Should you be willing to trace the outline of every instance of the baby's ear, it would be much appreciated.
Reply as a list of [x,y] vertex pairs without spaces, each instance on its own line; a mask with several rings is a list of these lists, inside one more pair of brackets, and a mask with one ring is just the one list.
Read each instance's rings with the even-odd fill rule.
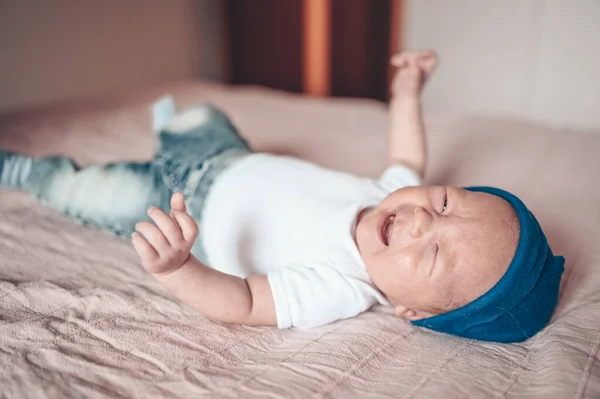
[[430,313],[425,311],[420,310],[416,310],[408,308],[402,305],[397,305],[394,310],[395,316],[406,319],[412,321],[421,319],[433,316],[434,315]]

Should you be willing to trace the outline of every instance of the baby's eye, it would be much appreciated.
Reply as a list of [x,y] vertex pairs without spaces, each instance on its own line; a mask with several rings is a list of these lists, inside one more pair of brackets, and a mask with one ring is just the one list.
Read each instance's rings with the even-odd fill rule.
[[447,194],[445,194],[444,197],[442,213],[446,211],[448,202]]

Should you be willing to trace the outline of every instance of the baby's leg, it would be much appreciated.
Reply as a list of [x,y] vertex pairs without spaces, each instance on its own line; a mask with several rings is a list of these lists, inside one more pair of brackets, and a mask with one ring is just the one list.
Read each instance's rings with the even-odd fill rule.
[[87,167],[80,170],[72,160],[62,157],[50,157],[35,159],[0,150],[0,184],[26,191],[50,207],[78,221],[105,229],[121,235],[128,236],[135,230],[135,223],[146,218],[146,211],[149,206],[168,207],[170,192],[161,184],[162,180],[153,163],[122,163]]

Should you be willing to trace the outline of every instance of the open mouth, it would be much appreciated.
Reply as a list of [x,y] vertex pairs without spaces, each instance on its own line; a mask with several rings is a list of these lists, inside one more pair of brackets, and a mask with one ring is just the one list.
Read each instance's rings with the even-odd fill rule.
[[389,215],[385,220],[381,228],[381,234],[382,242],[387,246],[389,246],[390,239],[392,231],[393,224],[395,217],[395,215]]

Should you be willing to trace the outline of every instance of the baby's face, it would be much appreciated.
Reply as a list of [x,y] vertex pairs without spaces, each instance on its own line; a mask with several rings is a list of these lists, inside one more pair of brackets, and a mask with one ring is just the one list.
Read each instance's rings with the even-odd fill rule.
[[519,237],[519,223],[515,212],[511,205],[503,199],[486,193],[472,192],[460,188],[436,186],[406,187],[396,191],[383,200],[377,207],[365,209],[359,214],[355,237],[358,248],[374,283],[396,308],[396,315],[415,320],[452,310],[476,299],[498,282],[509,266],[515,253]]

